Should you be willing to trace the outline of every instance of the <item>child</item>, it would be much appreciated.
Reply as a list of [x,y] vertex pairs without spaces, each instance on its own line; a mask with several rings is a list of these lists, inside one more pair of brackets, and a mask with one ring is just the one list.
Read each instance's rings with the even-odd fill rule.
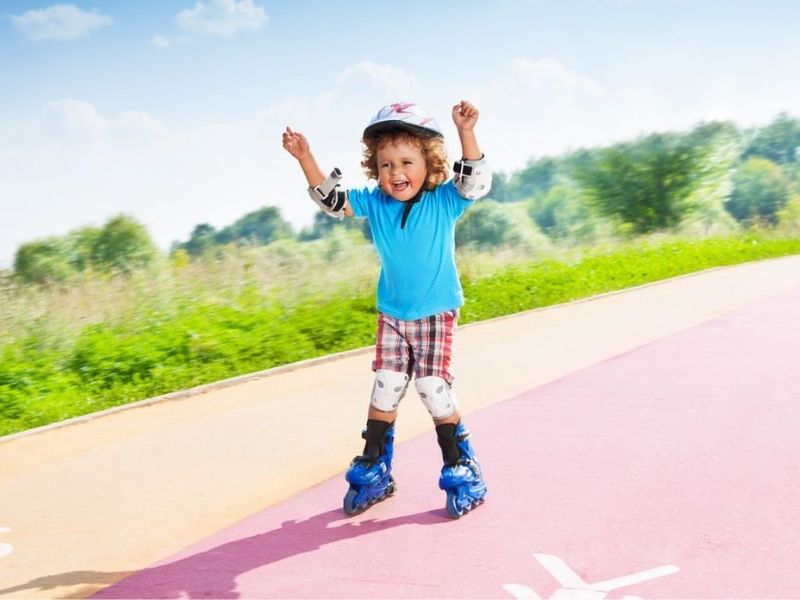
[[479,110],[463,100],[452,108],[452,116],[460,138],[463,158],[454,164],[455,178],[447,182],[448,169],[443,136],[437,123],[413,103],[399,103],[382,108],[365,129],[362,167],[369,178],[377,180],[377,188],[344,191],[339,186],[341,172],[336,168],[327,179],[317,164],[305,136],[287,127],[282,145],[298,161],[310,186],[309,194],[326,214],[335,217],[367,217],[381,264],[377,293],[378,325],[374,369],[376,376],[363,437],[366,441],[363,453],[352,461],[345,478],[351,485],[344,499],[344,511],[354,515],[395,492],[391,471],[395,414],[413,373],[418,393],[433,419],[444,462],[438,486],[447,493],[446,506],[449,515],[456,519],[483,502],[487,487],[459,414],[450,369],[452,338],[463,296],[454,260],[454,233],[456,221],[473,202],[490,191],[491,172],[479,150],[474,130]]

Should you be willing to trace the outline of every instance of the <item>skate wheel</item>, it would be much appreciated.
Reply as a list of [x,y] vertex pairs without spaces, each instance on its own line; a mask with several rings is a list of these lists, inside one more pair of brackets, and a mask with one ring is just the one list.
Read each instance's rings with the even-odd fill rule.
[[460,507],[458,500],[458,493],[448,492],[446,502],[446,508],[448,515],[452,518],[457,519],[464,515],[467,511]]
[[356,498],[358,494],[357,490],[353,489],[349,489],[344,498],[343,503],[343,508],[346,514],[350,515],[354,515],[361,511],[365,507],[360,507],[356,505]]

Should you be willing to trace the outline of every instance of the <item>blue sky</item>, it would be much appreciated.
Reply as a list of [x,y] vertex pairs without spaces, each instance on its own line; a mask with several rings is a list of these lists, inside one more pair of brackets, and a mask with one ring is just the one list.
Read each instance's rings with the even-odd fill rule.
[[459,152],[449,117],[450,107],[463,96],[482,110],[477,132],[484,152],[498,170],[514,170],[534,157],[584,146],[606,144],[656,130],[685,129],[705,119],[732,119],[741,125],[764,125],[783,110],[800,116],[799,40],[800,2],[785,0],[540,0],[361,2],[237,0],[110,0],[62,2],[0,0],[0,267],[10,265],[18,244],[90,224],[99,225],[115,214],[127,213],[145,224],[161,247],[188,237],[194,225],[207,221],[218,228],[263,205],[276,205],[296,227],[310,223],[314,210],[298,168],[280,147],[280,133],[287,124],[307,134],[324,170],[339,165],[351,187],[366,183],[358,167],[360,130],[382,104],[414,99],[439,119],[451,144],[451,157]]

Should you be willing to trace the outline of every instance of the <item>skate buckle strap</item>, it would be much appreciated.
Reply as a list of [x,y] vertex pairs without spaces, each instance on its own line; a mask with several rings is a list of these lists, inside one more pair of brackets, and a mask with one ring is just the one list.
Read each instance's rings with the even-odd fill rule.
[[478,478],[482,478],[483,477],[482,472],[482,470],[479,464],[473,461],[470,461],[470,467]]
[[352,462],[353,464],[357,463],[376,464],[380,462],[378,457],[373,458],[367,455],[363,454],[362,455],[358,455],[354,458]]
[[458,459],[454,465],[462,465],[468,468],[477,476],[481,477],[481,469],[478,463],[466,456],[463,456]]

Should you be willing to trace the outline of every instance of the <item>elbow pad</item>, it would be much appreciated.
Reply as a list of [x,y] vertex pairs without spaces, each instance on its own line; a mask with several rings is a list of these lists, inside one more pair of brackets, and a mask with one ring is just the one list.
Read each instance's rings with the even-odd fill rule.
[[454,185],[461,196],[470,200],[476,200],[488,194],[491,188],[492,173],[489,165],[483,154],[479,160],[462,159],[454,163]]
[[347,197],[347,191],[340,188],[340,181],[342,178],[342,173],[338,168],[334,168],[330,175],[321,183],[317,186],[308,188],[308,193],[311,198],[320,208],[327,215],[337,219],[343,218]]

